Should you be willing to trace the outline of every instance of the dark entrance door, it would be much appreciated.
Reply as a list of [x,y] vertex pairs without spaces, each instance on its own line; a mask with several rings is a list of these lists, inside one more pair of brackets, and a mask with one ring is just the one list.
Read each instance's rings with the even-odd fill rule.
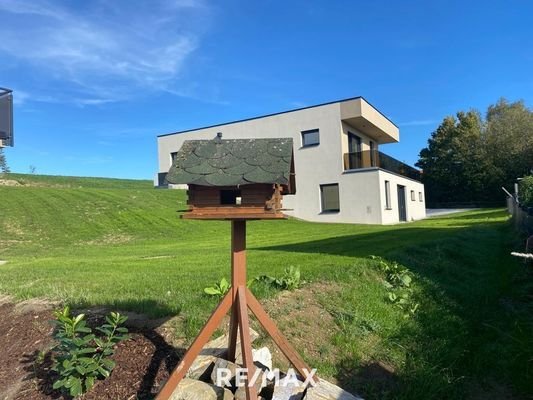
[[397,188],[398,199],[399,219],[401,221],[407,221],[406,203],[405,190],[405,186],[398,185]]

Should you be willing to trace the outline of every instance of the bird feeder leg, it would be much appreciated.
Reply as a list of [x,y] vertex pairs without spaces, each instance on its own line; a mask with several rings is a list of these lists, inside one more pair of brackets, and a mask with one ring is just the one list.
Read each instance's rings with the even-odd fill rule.
[[232,296],[229,292],[220,303],[188,350],[183,358],[171,374],[169,378],[157,396],[157,400],[168,400],[180,382],[185,376],[191,366],[219,325],[224,317],[228,312],[231,307],[232,301]]
[[227,359],[232,362],[235,362],[237,340],[239,324],[239,306],[237,301],[238,297],[238,290],[240,286],[246,287],[246,222],[245,220],[231,220],[232,271],[232,282],[231,290],[233,302],[229,333],[228,350]]
[[253,359],[250,333],[249,320],[247,306],[247,301],[246,286],[241,285],[238,289],[238,299],[237,303],[239,308],[239,314],[238,318],[239,322],[243,363],[247,373],[245,391],[247,400],[258,400],[256,386],[250,384],[250,379],[255,376],[255,367]]

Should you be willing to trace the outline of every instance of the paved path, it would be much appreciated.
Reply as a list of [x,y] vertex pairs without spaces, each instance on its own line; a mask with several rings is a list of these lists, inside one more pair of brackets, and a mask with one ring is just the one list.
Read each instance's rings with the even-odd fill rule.
[[427,217],[433,217],[440,216],[457,213],[475,210],[475,208],[463,208],[461,209],[426,209],[426,213]]

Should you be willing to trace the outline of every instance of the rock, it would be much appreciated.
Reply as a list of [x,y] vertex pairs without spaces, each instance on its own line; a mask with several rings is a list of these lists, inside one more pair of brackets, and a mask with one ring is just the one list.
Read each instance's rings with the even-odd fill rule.
[[272,400],[299,400],[303,399],[306,387],[305,387],[303,382],[299,381],[296,384],[292,379],[285,378],[281,379],[278,384],[274,386],[274,390]]
[[[236,370],[241,367],[236,364],[226,360],[220,358],[216,358],[213,369],[211,373],[211,382],[216,385],[220,386],[217,381],[217,371],[220,369],[226,369],[229,373],[226,375],[221,375],[221,379],[227,378],[228,381],[233,382],[235,377]],[[228,384],[223,386],[228,387]]]
[[[228,340],[228,335],[226,334],[207,343],[203,350],[201,351],[201,355],[210,355],[221,358],[224,358],[227,352]],[[250,332],[251,342],[255,341],[259,336],[257,332],[250,328]],[[241,355],[240,354],[240,336],[238,336],[237,345],[237,354]]]
[[[256,365],[264,370],[266,368],[270,371],[272,371],[273,366],[272,365],[272,355],[270,351],[267,347],[264,347],[257,350],[252,350],[253,360]],[[259,363],[260,365],[257,364]],[[261,367],[266,367],[264,368]]]
[[185,378],[180,383],[169,399],[172,400],[200,400],[198,399],[207,400],[233,400],[233,394],[229,390],[221,388],[196,380]]
[[[242,390],[236,392],[234,398],[234,400],[247,400],[246,397],[246,395],[243,387]],[[258,400],[264,400],[266,399],[258,394]]]
[[[258,369],[256,371],[260,371],[254,385],[258,394],[262,391],[262,389],[266,387],[268,383],[268,380],[265,371]],[[235,392],[235,399],[238,400],[247,400],[246,398],[246,394],[245,387],[243,386],[239,386]]]
[[361,397],[355,396],[349,393],[337,386],[324,380],[320,380],[316,386],[310,386],[307,391],[305,398],[305,400],[363,400]]
[[189,369],[186,375],[187,377],[192,379],[207,380],[209,377],[213,369],[213,367],[218,358],[214,356],[206,355],[199,355],[195,360],[192,365]]
[[[187,373],[187,377],[194,379],[208,380],[215,362],[218,358],[222,358],[227,354],[228,335],[224,335],[207,343],[204,347],[200,354],[195,360]],[[250,328],[250,334],[252,342],[260,336],[257,332]],[[237,347],[240,350],[240,340]],[[239,357],[240,351],[237,354],[237,358]]]

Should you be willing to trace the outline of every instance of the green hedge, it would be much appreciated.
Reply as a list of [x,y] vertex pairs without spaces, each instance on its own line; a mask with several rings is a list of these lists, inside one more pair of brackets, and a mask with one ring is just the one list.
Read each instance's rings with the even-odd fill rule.
[[522,206],[533,207],[533,175],[531,176],[527,176],[520,180],[519,187],[519,199]]

